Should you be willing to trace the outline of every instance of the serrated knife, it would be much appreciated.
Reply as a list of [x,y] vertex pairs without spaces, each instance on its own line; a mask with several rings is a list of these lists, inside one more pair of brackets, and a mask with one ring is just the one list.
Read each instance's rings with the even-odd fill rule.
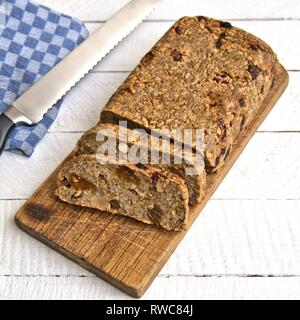
[[10,131],[16,126],[22,124],[32,125],[40,121],[48,110],[60,99],[82,78],[108,54],[113,48],[136,28],[142,21],[162,0],[132,0],[87,39],[79,46],[52,69],[20,97],[13,104],[10,108],[0,115],[0,154],[2,153],[6,139]]

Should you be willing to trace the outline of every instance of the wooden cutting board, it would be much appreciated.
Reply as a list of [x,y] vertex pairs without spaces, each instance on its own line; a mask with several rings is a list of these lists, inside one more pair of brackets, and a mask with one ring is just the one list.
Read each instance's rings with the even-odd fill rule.
[[[115,216],[95,210],[78,207],[61,202],[55,195],[56,180],[60,167],[58,167],[28,201],[24,205],[16,215],[15,220],[18,226],[23,230],[44,243],[125,292],[134,297],[141,297],[148,288],[178,245],[188,231],[178,232],[169,232],[137,222],[130,218]],[[190,225],[194,222],[251,138],[269,113],[288,85],[288,72],[284,72],[276,79],[273,89],[264,101],[261,111],[249,127],[248,131],[240,138],[232,153],[229,157],[225,166],[216,174],[209,176],[206,196],[202,203],[191,212]]]

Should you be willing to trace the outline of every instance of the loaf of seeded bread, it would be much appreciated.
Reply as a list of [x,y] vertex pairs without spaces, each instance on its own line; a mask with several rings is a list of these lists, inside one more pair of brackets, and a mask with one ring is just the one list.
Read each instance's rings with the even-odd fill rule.
[[[101,129],[108,128],[115,132],[119,129],[119,121],[126,121],[130,132],[134,129],[143,129],[165,140],[174,139],[173,150],[179,142],[169,133],[179,129],[184,136],[184,129],[203,129],[205,146],[204,156],[206,172],[210,174],[221,168],[239,138],[255,118],[264,100],[274,85],[276,76],[284,71],[270,47],[260,39],[228,23],[202,17],[185,17],[177,22],[143,59],[106,105],[101,115],[100,124],[85,134],[78,143],[73,158],[64,165],[59,175],[57,193],[60,199],[69,203],[131,217],[143,222],[156,225],[168,230],[182,230],[188,221],[189,205],[194,205],[201,201],[205,191],[205,172],[194,176],[186,175],[185,170],[189,163],[177,165],[174,156],[169,165],[162,163],[147,165],[140,163],[133,164],[126,160],[113,163],[100,163],[97,151],[103,144],[96,139]],[[133,146],[148,150],[149,146],[134,136],[127,142],[129,147]],[[124,141],[117,139],[118,156],[123,154]],[[199,141],[192,141],[191,146],[195,153]],[[167,154],[159,149],[159,160]]]
[[282,68],[272,50],[266,43],[252,35],[240,29],[233,27],[228,23],[202,17],[185,17],[178,21],[152,49],[144,58],[106,105],[101,115],[101,120],[105,122],[118,123],[119,120],[128,120],[130,128],[143,128],[147,130],[176,129],[205,129],[205,153],[206,171],[213,172],[220,168],[228,156],[240,133],[244,131],[256,115],[264,99],[269,92],[273,85],[276,72],[280,72]]
[[[141,169],[145,165],[171,172],[184,179],[189,191],[189,202],[190,206],[195,206],[203,199],[206,185],[206,174],[202,160],[198,165],[195,161],[194,157],[187,155],[187,151],[179,150],[172,143],[168,149],[164,151],[160,140],[145,133],[145,137],[141,135],[139,131],[131,130],[126,128],[122,128],[122,136],[120,133],[120,127],[114,124],[102,123],[91,129],[83,135],[77,144],[75,151],[76,155],[90,154],[95,155],[99,149],[99,147],[105,143],[113,144],[116,138],[116,144],[113,149],[117,151],[116,156],[118,160],[123,147],[125,156],[130,155],[128,147],[134,147],[134,153],[138,155],[140,162],[136,163]],[[156,159],[151,158],[152,151],[156,149],[159,157]],[[192,175],[188,169],[195,170]],[[182,158],[178,157],[182,152]],[[152,163],[154,159],[156,163]]]
[[95,155],[81,155],[75,156],[64,165],[58,177],[58,185],[57,194],[60,199],[71,204],[97,209],[114,214],[118,214],[130,217],[148,224],[154,224],[167,230],[173,230],[178,231],[184,229],[188,218],[189,209],[188,204],[188,190],[183,180],[175,174],[163,170],[158,168],[146,167],[142,169],[129,163],[105,164],[100,164]]

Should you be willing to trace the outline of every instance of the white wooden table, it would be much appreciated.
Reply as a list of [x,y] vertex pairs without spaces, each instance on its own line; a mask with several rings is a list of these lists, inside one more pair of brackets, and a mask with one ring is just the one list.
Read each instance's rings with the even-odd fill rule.
[[[271,44],[290,74],[290,84],[289,89],[257,133],[224,182],[156,280],[144,298],[173,299],[225,299],[240,298],[245,299],[300,298],[300,89],[300,0],[184,0],[165,0],[158,11],[153,14],[68,95],[58,119],[30,159],[6,152],[0,160],[0,233],[3,229],[0,267],[0,299],[125,299],[129,297],[20,231],[14,224],[13,217],[17,210],[70,151],[81,133],[96,124],[101,108],[141,58],[177,18],[183,15],[206,15],[232,21],[234,25],[242,27],[261,37]],[[92,32],[128,0],[40,0],[41,3],[84,20]]]

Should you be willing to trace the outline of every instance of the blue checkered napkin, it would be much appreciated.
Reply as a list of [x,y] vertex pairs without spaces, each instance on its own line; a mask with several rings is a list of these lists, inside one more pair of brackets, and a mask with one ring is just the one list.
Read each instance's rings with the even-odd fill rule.
[[[0,112],[5,111],[15,100],[69,53],[77,46],[88,36],[88,32],[83,23],[73,18],[56,12],[48,8],[27,0],[0,0]],[[34,126],[21,126],[13,130],[10,134],[5,146],[5,150],[17,150],[28,156],[32,154],[36,145],[44,136],[56,117],[62,102],[60,101],[45,115],[43,120]]]

